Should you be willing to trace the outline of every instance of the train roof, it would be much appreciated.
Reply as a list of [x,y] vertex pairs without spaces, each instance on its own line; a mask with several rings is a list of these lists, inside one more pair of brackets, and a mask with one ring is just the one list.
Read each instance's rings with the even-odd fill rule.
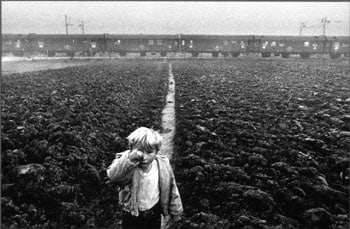
[[265,36],[261,35],[262,36],[253,36],[257,39],[277,40],[325,40],[325,37],[323,36],[268,36],[270,35]]
[[1,36],[3,41],[5,38],[5,40],[12,39],[25,38],[29,35],[27,34],[2,34]]
[[330,36],[326,38],[329,40],[333,40],[346,42],[350,43],[350,36]]
[[50,39],[54,40],[57,39],[63,40],[67,39],[72,40],[70,39],[77,40],[93,40],[105,38],[103,37],[106,35],[102,34],[67,34],[69,35],[63,34],[36,34],[32,33],[30,34],[2,34],[2,39],[16,39],[20,38],[25,39],[41,39],[45,40]]
[[179,38],[178,35],[166,34],[106,34],[106,38],[109,39],[177,39]]
[[63,34],[31,34],[28,36],[33,38],[40,39],[64,39],[83,40],[93,40],[102,39],[104,38],[104,34],[67,34],[69,35]]
[[237,38],[241,39],[254,37],[251,35],[217,35],[199,34],[180,34],[182,39],[192,39],[196,40],[201,39],[220,39],[224,40],[225,39],[229,40],[232,39],[237,39]]

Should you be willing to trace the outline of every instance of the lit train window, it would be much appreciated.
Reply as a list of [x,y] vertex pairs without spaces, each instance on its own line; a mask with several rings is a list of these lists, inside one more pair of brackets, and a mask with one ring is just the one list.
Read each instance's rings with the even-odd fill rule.
[[224,45],[228,45],[228,41],[224,40],[223,43]]
[[318,46],[318,44],[314,44],[316,43],[312,44],[314,50],[316,50]]
[[280,48],[281,47],[284,47],[286,45],[283,43],[279,43]]
[[91,46],[92,48],[96,48],[96,42],[91,42]]
[[121,40],[117,40],[115,43],[116,45],[120,45],[121,44]]
[[262,48],[265,49],[268,45],[268,41],[264,41],[266,42],[262,43]]
[[243,41],[242,40],[240,44],[241,48],[245,48],[245,42]]
[[182,45],[185,45],[185,40],[182,40]]
[[340,46],[340,42],[334,42],[334,49],[337,50],[338,50]]
[[305,42],[304,43],[304,47],[309,47],[310,45],[311,44],[307,41]]
[[43,48],[44,46],[44,42],[42,41],[38,41],[38,46],[39,48]]
[[157,40],[157,45],[162,45],[162,40]]
[[190,40],[190,43],[189,48],[192,48],[193,46],[193,40]]
[[20,48],[21,44],[21,42],[22,41],[18,40],[16,42],[16,48]]
[[148,45],[154,45],[154,40],[149,40],[148,43]]
[[276,46],[276,42],[274,40],[271,44],[271,47],[275,47]]

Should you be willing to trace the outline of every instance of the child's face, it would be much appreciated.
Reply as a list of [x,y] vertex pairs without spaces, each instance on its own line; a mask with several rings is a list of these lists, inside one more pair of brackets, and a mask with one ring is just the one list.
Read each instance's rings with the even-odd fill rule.
[[155,150],[147,150],[139,149],[140,152],[142,152],[142,156],[140,160],[139,166],[142,168],[147,168],[153,161],[156,157],[156,155],[157,151]]

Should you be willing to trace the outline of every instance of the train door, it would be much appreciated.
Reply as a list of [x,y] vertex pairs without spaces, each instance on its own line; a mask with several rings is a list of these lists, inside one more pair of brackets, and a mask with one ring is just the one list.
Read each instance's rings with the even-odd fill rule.
[[261,39],[253,37],[252,37],[248,39],[248,43],[247,52],[252,53],[256,52],[260,52]]
[[253,53],[260,52],[261,43],[261,39],[259,38],[254,37],[250,37],[249,39],[248,37],[248,43],[247,52]]
[[247,52],[249,53],[254,51],[255,44],[255,40],[253,37],[252,39],[248,39]]

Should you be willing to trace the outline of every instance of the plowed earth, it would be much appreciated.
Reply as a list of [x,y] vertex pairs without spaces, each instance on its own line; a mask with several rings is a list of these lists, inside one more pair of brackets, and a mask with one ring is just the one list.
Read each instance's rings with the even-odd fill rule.
[[107,228],[116,227],[121,218],[118,202],[118,187],[109,183],[105,168],[113,161],[115,153],[127,150],[126,136],[141,125],[161,129],[161,112],[164,106],[167,92],[168,69],[166,64],[159,62],[121,62],[110,64],[96,64],[53,70],[46,70],[27,73],[5,75],[2,79],[1,106],[1,122],[2,196],[1,200],[2,210],[2,228],[68,228],[96,228]]
[[[231,60],[200,60],[172,61],[176,87],[176,127],[174,163],[176,176],[185,210],[184,218],[174,226],[182,228],[347,228],[349,219],[349,182],[350,120],[350,84],[348,63],[328,60],[317,60],[243,59]],[[126,136],[139,125],[161,129],[161,111],[164,106],[167,92],[168,64],[159,62],[124,61],[112,63],[98,63],[77,67],[2,76],[1,108],[2,206],[2,228],[14,227],[51,228],[118,228],[121,217],[116,186],[109,183],[105,168],[112,162],[115,153],[127,149]]]
[[185,209],[186,217],[178,225],[182,228],[349,228],[349,192],[350,112],[350,77],[349,63],[343,62],[308,60],[260,60],[238,59],[225,61],[199,61],[173,62],[173,69],[176,85],[176,112],[177,124],[175,140],[176,151],[174,156],[176,176]]

